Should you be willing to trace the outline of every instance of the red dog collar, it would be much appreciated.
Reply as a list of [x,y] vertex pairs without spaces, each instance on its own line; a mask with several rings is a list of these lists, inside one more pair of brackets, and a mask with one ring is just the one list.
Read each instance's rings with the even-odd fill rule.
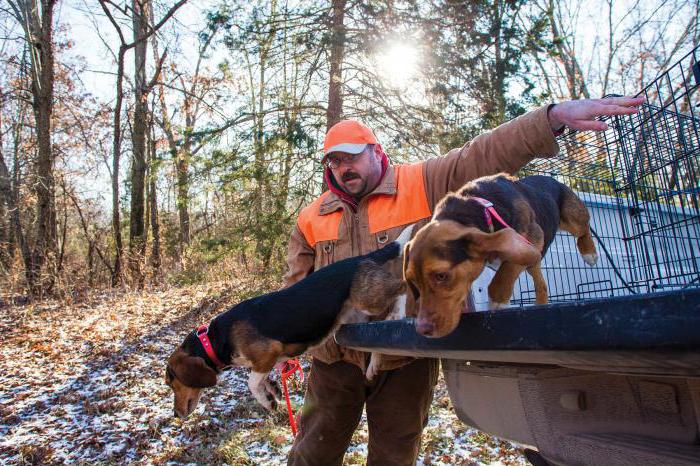
[[[490,232],[493,233],[494,231],[493,218],[500,222],[503,226],[507,228],[511,228],[501,217],[497,212],[490,201],[479,197],[470,197],[480,203],[484,208],[484,213],[486,222]],[[521,234],[518,235],[525,241],[530,244],[533,244],[526,237]]]
[[197,328],[196,334],[198,338],[202,345],[207,355],[214,364],[220,370],[226,367],[223,363],[219,360],[214,351],[210,340],[208,336],[208,325],[202,325]]

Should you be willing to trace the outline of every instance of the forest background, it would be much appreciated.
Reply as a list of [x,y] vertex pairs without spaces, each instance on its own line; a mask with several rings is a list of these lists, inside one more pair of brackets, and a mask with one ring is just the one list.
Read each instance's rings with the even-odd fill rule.
[[[240,300],[281,286],[287,239],[300,209],[322,192],[321,148],[326,129],[342,118],[359,118],[374,130],[393,163],[420,160],[439,155],[524,112],[550,102],[615,94],[633,94],[700,43],[700,0],[293,1],[289,0],[0,0],[0,335],[0,464],[283,464],[294,440],[284,412],[266,413],[249,394],[246,369],[235,368],[223,374],[218,386],[206,391],[196,411],[185,421],[173,418],[171,390],[163,383],[164,361],[188,331]],[[455,417],[443,382],[439,381],[422,443],[418,465],[528,464],[520,447],[468,428]],[[365,464],[369,428],[364,417],[354,435],[343,464]],[[292,388],[294,409],[303,402],[303,382]]]
[[476,135],[541,104],[563,100],[634,92],[700,42],[699,1],[681,0],[394,1],[230,1],[4,0],[0,9],[0,241],[0,288],[5,299],[23,300],[48,296],[77,300],[93,289],[154,287],[200,283],[244,275],[282,276],[288,235],[300,209],[322,191],[321,146],[326,129],[342,118],[358,118],[373,128],[393,162],[415,161],[442,154]]

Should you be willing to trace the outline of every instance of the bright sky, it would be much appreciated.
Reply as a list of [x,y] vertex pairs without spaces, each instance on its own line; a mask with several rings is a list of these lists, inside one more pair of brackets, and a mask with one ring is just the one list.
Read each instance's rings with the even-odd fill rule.
[[[58,22],[70,28],[62,35],[71,38],[75,43],[72,53],[83,57],[87,64],[87,71],[81,74],[81,79],[87,91],[106,102],[114,101],[115,71],[114,57],[104,42],[117,49],[118,36],[95,0],[69,0],[60,3],[56,15]],[[421,99],[420,92],[414,92],[416,88],[414,80],[421,67],[420,55],[410,41],[390,42],[375,59],[382,75],[386,76],[391,87],[406,90],[406,97]],[[577,26],[574,32],[578,49],[584,65],[591,63],[594,69],[602,65],[595,60],[596,53],[606,44],[597,43],[592,39],[607,29],[607,2],[600,0],[591,0],[578,14]],[[193,66],[196,59],[197,40],[196,33],[200,31],[204,21],[204,12],[221,3],[217,0],[198,0],[189,2],[176,13],[174,20],[179,22],[178,29],[184,31],[175,43],[169,45],[185,52],[178,55],[178,66],[185,67],[189,58],[189,65]],[[614,11],[616,21],[626,14],[634,0],[618,0]],[[101,193],[102,198],[109,197],[108,183],[105,178],[92,183],[95,193]],[[639,3],[639,10],[647,11],[660,4],[660,0]],[[133,53],[128,53],[126,61],[126,77],[131,76],[133,67]],[[218,61],[228,54],[222,50],[219,57],[215,56],[213,61]],[[124,28],[127,41],[131,40],[127,23]],[[164,11],[156,11],[155,17],[160,18]],[[688,19],[682,17],[676,20],[680,23]],[[168,6],[175,2],[167,1]],[[152,63],[150,52],[148,59]]]
[[[115,55],[109,51],[105,42],[116,52],[119,42],[118,35],[98,4],[92,0],[71,0],[59,4],[59,10],[56,16],[60,24],[70,24],[70,30],[66,35],[74,41],[73,53],[83,57],[88,65],[87,72],[83,74],[82,79],[87,90],[105,101],[114,100],[114,89],[116,62]],[[171,21],[176,21],[190,32],[180,37],[177,46],[183,50],[197,50],[196,36],[203,24],[205,11],[218,3],[212,0],[189,1],[177,11]],[[126,59],[126,76],[132,75],[133,70],[133,53],[128,53]],[[131,40],[129,25],[125,25],[123,31],[127,42]],[[192,54],[186,54],[181,58],[186,64],[188,55],[192,57],[192,65],[197,58]],[[161,19],[163,12],[156,11],[155,16]],[[152,62],[152,57],[149,53],[148,60]]]

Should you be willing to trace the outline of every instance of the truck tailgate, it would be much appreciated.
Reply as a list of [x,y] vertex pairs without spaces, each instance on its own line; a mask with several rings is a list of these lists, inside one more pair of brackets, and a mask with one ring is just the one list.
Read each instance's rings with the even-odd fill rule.
[[676,291],[488,312],[464,314],[455,332],[443,338],[431,339],[416,334],[411,319],[342,326],[335,338],[342,345],[364,350],[392,354],[441,358],[446,382],[457,416],[468,424],[495,435],[535,447],[550,461],[565,464],[700,464],[700,289]]

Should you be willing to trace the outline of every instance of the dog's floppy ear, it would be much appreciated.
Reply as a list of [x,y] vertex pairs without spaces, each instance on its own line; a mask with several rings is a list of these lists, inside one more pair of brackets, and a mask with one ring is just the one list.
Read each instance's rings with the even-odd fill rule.
[[538,263],[541,259],[541,253],[535,246],[529,243],[512,228],[506,228],[493,233],[486,233],[479,231],[471,231],[464,236],[463,240],[468,244],[471,251],[484,256],[495,254],[503,261],[525,266],[532,266]]
[[183,352],[179,352],[170,359],[169,364],[176,377],[185,385],[192,388],[202,388],[215,386],[217,381],[217,373],[207,365],[203,358],[189,355]]
[[406,275],[406,271],[408,267],[409,261],[409,255],[411,244],[411,240],[405,244],[403,255],[403,278],[413,295],[415,301],[417,301],[420,295],[420,293],[417,287],[411,281],[407,279]]

